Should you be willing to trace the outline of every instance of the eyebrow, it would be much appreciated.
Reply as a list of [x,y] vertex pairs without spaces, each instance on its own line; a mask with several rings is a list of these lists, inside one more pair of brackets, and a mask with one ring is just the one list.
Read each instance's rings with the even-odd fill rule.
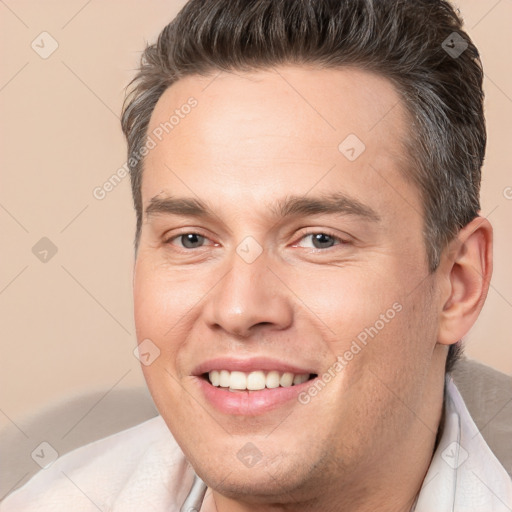
[[[353,215],[374,222],[379,222],[381,218],[374,209],[355,198],[339,193],[332,193],[316,197],[310,197],[291,195],[279,200],[272,204],[266,206],[272,215],[278,218],[285,218],[299,216],[311,216],[321,214]],[[162,214],[178,215],[199,218],[207,218],[218,217],[206,203],[197,198],[168,196],[164,197],[155,196],[150,200],[146,210],[146,216]]]

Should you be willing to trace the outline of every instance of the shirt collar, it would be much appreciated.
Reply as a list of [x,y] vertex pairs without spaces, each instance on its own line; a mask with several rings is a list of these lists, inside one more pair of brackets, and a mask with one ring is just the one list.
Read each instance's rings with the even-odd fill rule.
[[419,493],[414,512],[496,512],[512,512],[512,481],[483,438],[472,418],[451,376],[447,373],[445,380],[444,420],[441,436]]

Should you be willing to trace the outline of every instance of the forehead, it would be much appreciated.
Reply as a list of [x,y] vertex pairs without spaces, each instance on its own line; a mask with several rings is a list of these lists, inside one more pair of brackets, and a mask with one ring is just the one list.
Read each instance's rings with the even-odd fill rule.
[[315,187],[320,191],[327,192],[341,185],[347,193],[359,194],[358,188],[375,182],[375,173],[384,173],[390,179],[404,181],[400,174],[408,162],[404,142],[407,133],[408,118],[399,95],[387,78],[354,68],[332,69],[286,66],[269,70],[238,73],[221,72],[207,76],[188,76],[178,81],[165,91],[155,107],[148,128],[148,135],[155,139],[156,145],[148,154],[145,161],[142,194],[144,203],[161,193],[208,196],[222,191],[222,200],[243,201],[249,194],[252,198],[267,197],[270,191],[303,194]]

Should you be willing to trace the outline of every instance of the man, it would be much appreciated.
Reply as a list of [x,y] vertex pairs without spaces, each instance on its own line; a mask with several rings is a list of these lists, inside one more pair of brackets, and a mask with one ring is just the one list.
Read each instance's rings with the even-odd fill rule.
[[477,52],[450,5],[442,0],[206,0],[191,0],[145,52],[122,118],[127,139],[137,222],[134,290],[137,337],[143,351],[159,355],[142,368],[160,417],[67,455],[6,501],[2,510],[199,510],[203,512],[266,511],[504,511],[512,509],[512,482],[481,436],[449,374],[460,351],[460,341],[474,323],[486,297],[492,270],[492,227],[479,213],[479,185],[486,140],[482,101],[482,72]]

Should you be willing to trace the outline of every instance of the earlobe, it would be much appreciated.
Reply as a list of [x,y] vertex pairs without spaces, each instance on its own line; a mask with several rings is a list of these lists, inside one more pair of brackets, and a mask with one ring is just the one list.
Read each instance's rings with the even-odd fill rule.
[[483,306],[487,294],[492,273],[492,245],[493,233],[492,226],[486,218],[478,217],[462,228],[456,239],[451,242],[444,252],[443,271],[446,277],[448,286],[440,317],[438,337],[438,342],[445,345],[450,345],[460,340],[469,330],[475,322]]

